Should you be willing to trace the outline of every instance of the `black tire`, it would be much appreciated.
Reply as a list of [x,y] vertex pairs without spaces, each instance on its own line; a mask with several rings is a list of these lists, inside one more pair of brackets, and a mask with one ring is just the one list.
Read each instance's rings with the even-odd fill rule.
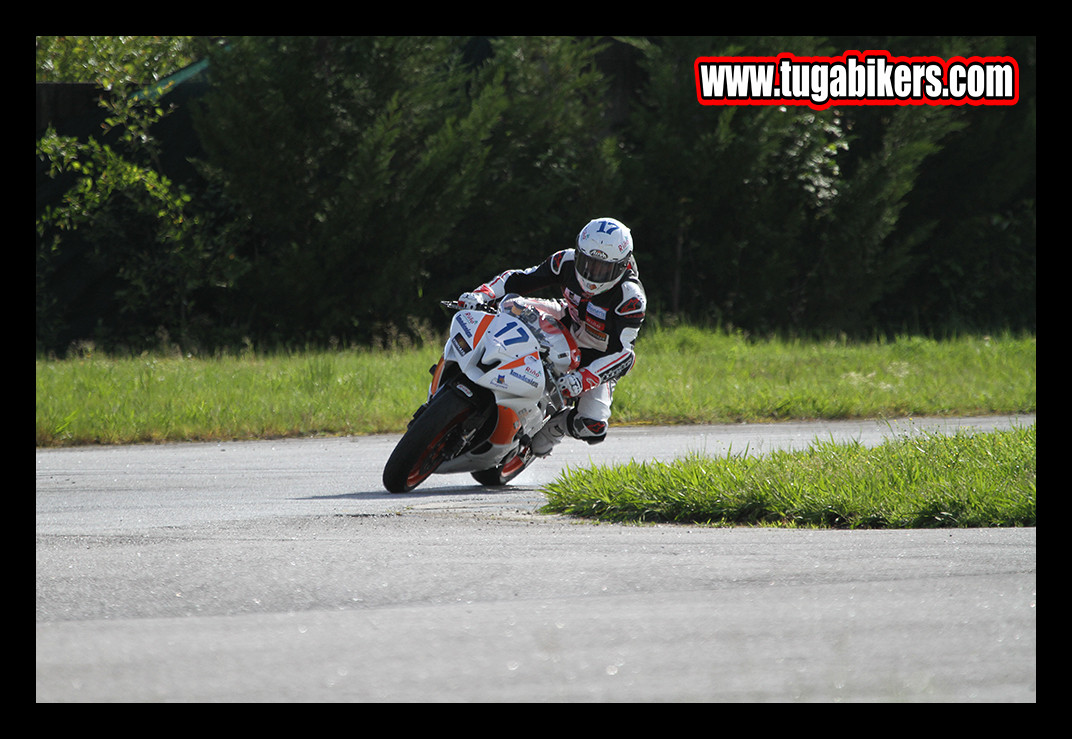
[[523,472],[536,458],[526,446],[516,455],[497,467],[471,473],[473,478],[482,485],[492,487],[504,486]]
[[412,491],[432,474],[446,458],[447,450],[453,446],[462,432],[463,423],[474,411],[473,405],[450,388],[443,388],[414,420],[392,453],[384,469],[382,482],[390,493],[403,493]]

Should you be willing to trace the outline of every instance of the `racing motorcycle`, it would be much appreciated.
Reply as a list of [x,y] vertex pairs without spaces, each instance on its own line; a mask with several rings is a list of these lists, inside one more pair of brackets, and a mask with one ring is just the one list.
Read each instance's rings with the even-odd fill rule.
[[532,463],[531,439],[553,415],[573,403],[561,395],[555,378],[580,366],[580,351],[572,335],[537,301],[509,294],[497,302],[475,309],[462,308],[456,301],[440,301],[445,308],[455,310],[442,356],[430,369],[432,376],[425,403],[414,413],[406,431],[385,465],[382,484],[392,493],[411,492],[432,474],[468,472],[483,486],[505,486]]

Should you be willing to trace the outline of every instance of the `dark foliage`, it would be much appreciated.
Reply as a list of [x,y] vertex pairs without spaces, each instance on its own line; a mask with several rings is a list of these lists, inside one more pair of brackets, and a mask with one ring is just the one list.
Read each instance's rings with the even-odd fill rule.
[[[75,231],[39,227],[37,258],[37,350],[62,353],[75,341],[90,340],[107,348],[146,348],[166,336],[193,352],[251,343],[265,348],[369,342],[439,326],[438,300],[471,288],[504,269],[528,267],[571,242],[588,218],[610,214],[630,224],[654,313],[670,318],[801,335],[1035,330],[1035,37],[906,38],[704,37],[236,37],[213,51],[205,71],[168,94],[177,111],[152,129],[160,149],[155,165],[185,205],[165,230],[154,200],[133,189],[110,191]],[[1019,61],[1021,92],[1017,106],[711,107],[697,105],[692,66],[697,55],[838,54],[848,49],[886,49],[898,55],[1010,55]],[[71,172],[54,180],[38,162],[38,216],[78,180]],[[99,134],[100,114],[68,121],[63,132],[84,140]]]

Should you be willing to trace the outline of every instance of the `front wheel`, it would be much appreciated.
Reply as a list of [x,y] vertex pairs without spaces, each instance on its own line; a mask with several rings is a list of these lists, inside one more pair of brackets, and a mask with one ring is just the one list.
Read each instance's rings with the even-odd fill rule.
[[445,388],[435,396],[421,414],[416,417],[390,456],[383,472],[383,484],[390,493],[409,493],[425,480],[446,460],[461,438],[464,423],[474,410],[472,404],[449,389]]

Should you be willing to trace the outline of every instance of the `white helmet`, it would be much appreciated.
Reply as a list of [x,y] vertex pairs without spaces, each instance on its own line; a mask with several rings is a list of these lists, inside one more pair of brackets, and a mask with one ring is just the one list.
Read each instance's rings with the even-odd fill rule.
[[590,296],[604,292],[614,286],[625,273],[632,259],[633,244],[630,230],[621,222],[612,218],[599,218],[591,221],[582,229],[577,238],[577,246],[575,252],[575,269],[577,278],[584,292]]

